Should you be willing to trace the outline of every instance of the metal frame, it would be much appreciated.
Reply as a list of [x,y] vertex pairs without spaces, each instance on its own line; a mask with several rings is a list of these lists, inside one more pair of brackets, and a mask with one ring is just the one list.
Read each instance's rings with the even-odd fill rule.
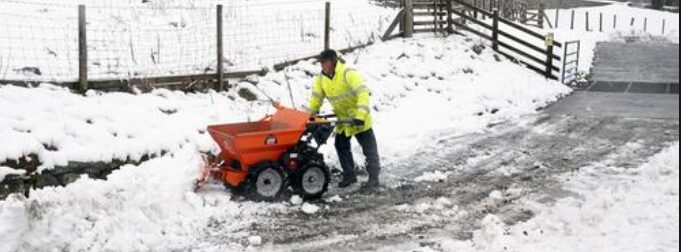
[[[580,55],[581,49],[581,43],[578,39],[573,41],[568,41],[564,43],[564,53],[563,60],[562,75],[561,82],[564,84],[571,84],[577,81],[577,77],[579,66]],[[568,52],[570,45],[576,45],[576,50]],[[574,60],[569,60],[570,56],[574,56]]]

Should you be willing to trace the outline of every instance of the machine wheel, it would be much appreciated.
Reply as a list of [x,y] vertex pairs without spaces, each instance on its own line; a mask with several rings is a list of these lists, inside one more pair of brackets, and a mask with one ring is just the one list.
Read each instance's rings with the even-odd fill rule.
[[293,186],[294,190],[305,200],[312,200],[321,198],[323,194],[327,191],[330,178],[330,173],[327,166],[314,163],[310,163],[301,168],[296,174]]
[[285,176],[280,167],[273,163],[260,163],[253,167],[249,173],[249,177],[244,189],[245,196],[256,201],[273,201],[278,199],[286,184]]

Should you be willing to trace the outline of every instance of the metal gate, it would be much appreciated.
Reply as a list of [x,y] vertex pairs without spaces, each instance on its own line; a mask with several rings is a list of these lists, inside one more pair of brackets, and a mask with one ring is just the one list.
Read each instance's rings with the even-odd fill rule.
[[579,40],[569,41],[565,42],[564,47],[564,52],[561,83],[570,85],[575,83],[578,79],[578,74],[580,54],[581,44]]

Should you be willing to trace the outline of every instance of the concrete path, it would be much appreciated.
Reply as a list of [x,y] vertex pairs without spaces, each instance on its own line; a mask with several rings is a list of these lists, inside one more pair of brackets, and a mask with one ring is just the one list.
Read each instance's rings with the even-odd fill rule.
[[607,82],[638,83],[642,84],[657,83],[667,84],[674,83],[678,86],[679,80],[679,44],[645,43],[631,43],[605,42],[597,45],[593,69],[592,67],[593,80],[597,82]]
[[662,119],[674,119],[679,120],[679,44],[647,44],[613,43],[598,43],[592,72],[594,77],[591,85],[583,91],[579,91],[547,110],[552,115],[572,115],[595,118],[602,117],[639,118]]
[[630,118],[669,119],[679,119],[679,95],[643,94],[621,93],[589,92],[579,91],[548,109],[547,112],[554,115],[572,115],[591,118],[613,117]]

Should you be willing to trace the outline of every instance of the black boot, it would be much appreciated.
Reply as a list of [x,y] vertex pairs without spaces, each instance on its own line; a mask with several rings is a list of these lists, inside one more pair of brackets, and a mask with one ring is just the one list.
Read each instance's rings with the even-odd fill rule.
[[344,177],[343,179],[338,185],[339,188],[345,188],[357,182],[357,178],[348,178]]
[[378,191],[378,190],[380,186],[378,179],[369,179],[369,181],[365,183],[362,184],[360,188],[360,191],[369,193]]

